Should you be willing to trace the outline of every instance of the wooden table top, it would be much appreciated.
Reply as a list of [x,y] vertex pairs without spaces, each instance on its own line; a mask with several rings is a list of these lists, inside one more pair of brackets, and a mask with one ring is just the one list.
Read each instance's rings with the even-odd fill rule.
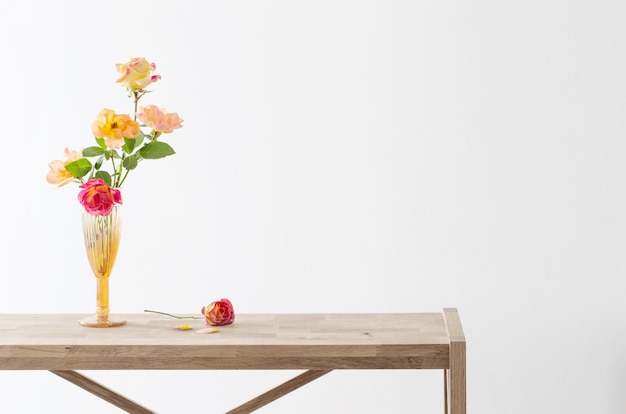
[[[127,326],[103,329],[81,327],[77,320],[86,315],[48,314],[43,315],[0,314],[0,369],[76,370],[105,369],[369,369],[448,368],[450,341],[465,341],[456,309],[447,309],[442,313],[357,314],[238,314],[233,325],[217,327],[220,332],[209,334],[197,334],[196,330],[206,327],[202,319],[177,319],[152,313],[119,315],[127,320]],[[194,329],[183,331],[175,328],[181,324],[190,324]]]

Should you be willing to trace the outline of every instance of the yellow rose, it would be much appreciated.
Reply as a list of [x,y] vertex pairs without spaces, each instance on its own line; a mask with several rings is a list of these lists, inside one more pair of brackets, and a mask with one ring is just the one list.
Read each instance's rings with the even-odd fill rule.
[[143,58],[132,58],[130,61],[124,64],[116,64],[116,67],[121,76],[116,82],[121,83],[126,86],[129,90],[134,91],[142,90],[152,83],[160,79],[160,75],[152,75],[151,72],[155,70],[156,67],[154,63],[150,63]]

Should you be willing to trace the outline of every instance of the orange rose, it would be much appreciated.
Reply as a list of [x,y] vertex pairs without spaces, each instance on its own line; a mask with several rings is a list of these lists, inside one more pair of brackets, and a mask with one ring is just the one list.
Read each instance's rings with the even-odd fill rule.
[[60,187],[67,184],[72,181],[75,177],[65,169],[66,165],[81,158],[82,158],[82,150],[75,151],[65,148],[64,152],[65,160],[55,160],[48,164],[50,169],[45,179],[51,184],[55,184]]
[[204,316],[207,325],[218,326],[228,325],[233,323],[235,318],[234,310],[231,302],[227,299],[222,298],[220,301],[213,302],[202,308],[201,312]]
[[98,115],[96,120],[92,124],[92,131],[96,138],[104,138],[108,148],[115,149],[121,148],[124,144],[124,138],[136,138],[140,131],[139,124],[131,119],[129,115],[118,115],[112,110],[104,108]]

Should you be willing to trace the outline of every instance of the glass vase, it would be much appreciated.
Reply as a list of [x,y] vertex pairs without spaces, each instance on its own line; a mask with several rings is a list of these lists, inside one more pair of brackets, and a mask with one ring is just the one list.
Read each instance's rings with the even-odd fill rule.
[[110,314],[109,303],[109,278],[115,262],[120,242],[122,219],[122,205],[115,205],[108,216],[92,215],[83,210],[82,217],[83,233],[88,260],[97,282],[96,297],[96,315],[79,320],[80,324],[87,327],[107,328],[125,325],[126,321],[112,318]]

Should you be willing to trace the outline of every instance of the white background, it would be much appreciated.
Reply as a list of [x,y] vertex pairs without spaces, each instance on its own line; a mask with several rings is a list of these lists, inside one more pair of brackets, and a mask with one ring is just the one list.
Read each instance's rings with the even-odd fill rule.
[[[178,153],[167,159],[142,163],[123,187],[125,221],[122,248],[110,282],[113,312],[142,312],[145,308],[188,314],[223,296],[232,300],[238,313],[285,312],[416,312],[458,307],[468,342],[468,412],[480,414],[579,413],[626,413],[626,313],[621,303],[626,287],[626,187],[624,164],[626,157],[626,3],[619,1],[206,1],[53,1],[3,0],[0,15],[0,113],[2,121],[1,285],[0,313],[90,313],[95,305],[95,282],[85,258],[75,184],[57,189],[45,182],[48,162],[61,157],[63,148],[93,145],[90,125],[103,106],[128,113],[132,104],[116,80],[115,65],[135,55],[148,58],[163,78],[143,100],[180,113],[185,126],[166,139]],[[441,413],[441,372],[347,372],[332,373],[259,411],[265,413]],[[298,373],[294,372],[89,372],[90,376],[163,413],[222,413]],[[117,413],[116,409],[47,372],[0,372],[2,413]]]

